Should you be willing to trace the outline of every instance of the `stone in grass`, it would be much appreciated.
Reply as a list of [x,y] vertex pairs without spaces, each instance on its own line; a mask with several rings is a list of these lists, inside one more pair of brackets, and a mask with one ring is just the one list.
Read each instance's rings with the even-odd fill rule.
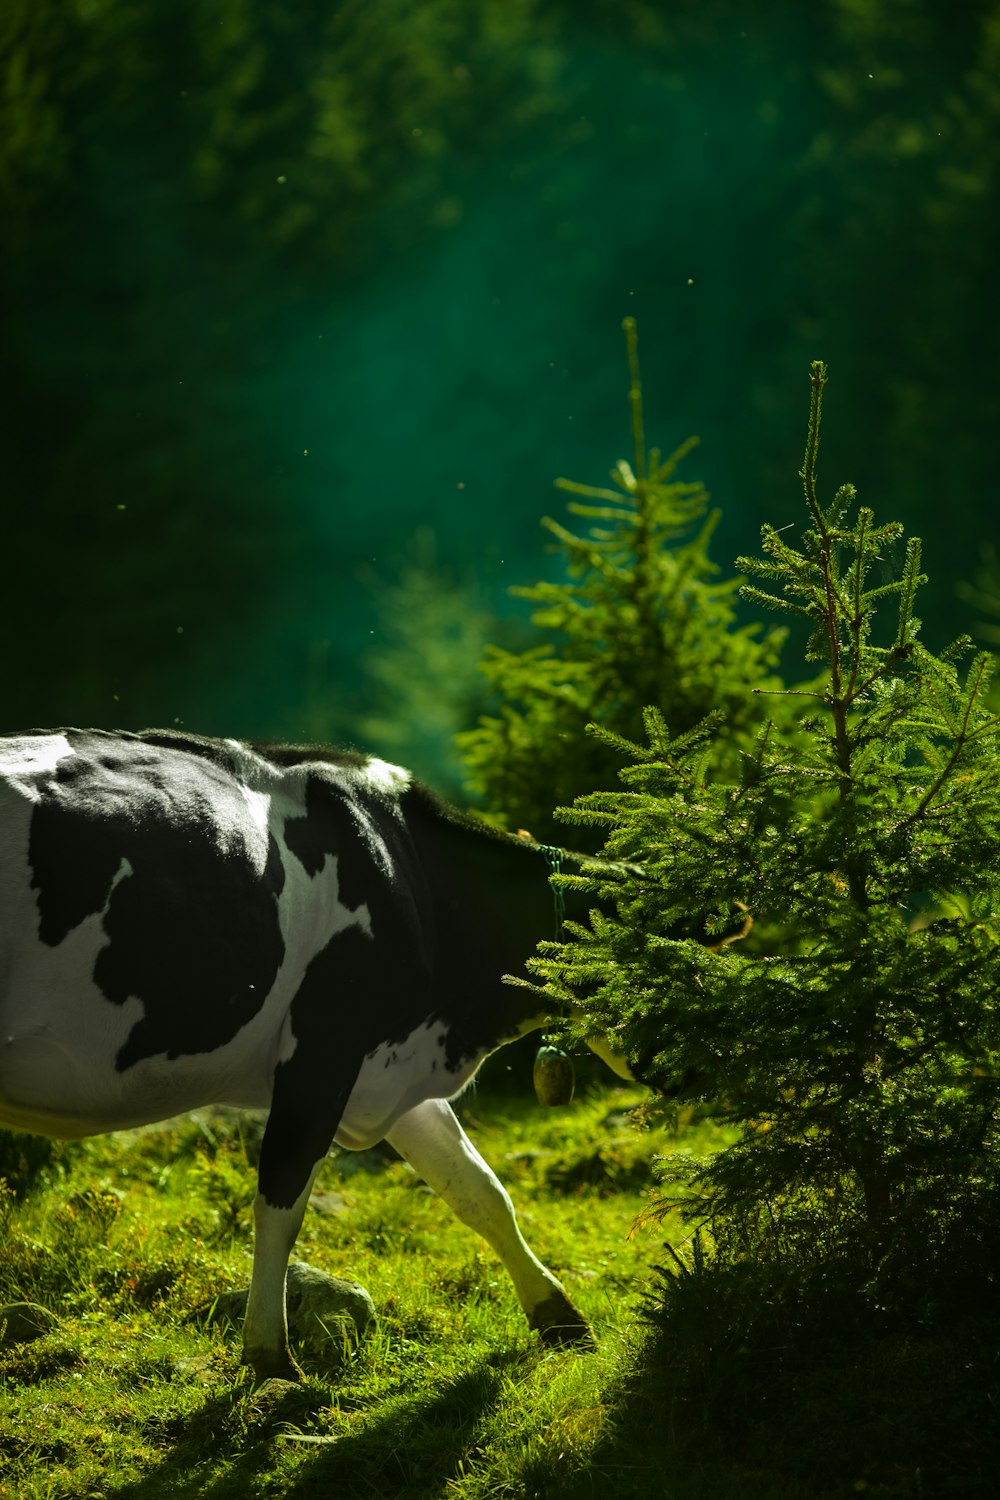
[[[362,1340],[375,1318],[375,1307],[369,1294],[361,1285],[328,1275],[301,1262],[291,1262],[286,1277],[286,1306],[290,1336],[313,1352],[327,1359],[342,1359],[348,1350]],[[239,1322],[244,1315],[248,1296],[248,1287],[218,1296],[212,1316],[213,1321]]]
[[45,1307],[29,1302],[17,1302],[0,1306],[0,1348],[7,1348],[41,1338],[59,1325],[59,1319]]
[[329,1392],[273,1376],[252,1389],[240,1403],[250,1433],[275,1433],[285,1439],[314,1444],[328,1444],[337,1440],[333,1437],[314,1433],[306,1435],[300,1431],[303,1426],[314,1426],[330,1402]]
[[172,1361],[172,1368],[175,1374],[203,1384],[214,1384],[217,1377],[215,1361],[211,1355],[200,1354],[196,1355],[178,1357]]

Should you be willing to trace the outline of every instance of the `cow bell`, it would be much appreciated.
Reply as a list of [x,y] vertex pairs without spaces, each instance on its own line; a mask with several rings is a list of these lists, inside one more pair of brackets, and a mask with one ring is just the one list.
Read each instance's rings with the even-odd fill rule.
[[540,1103],[547,1106],[564,1106],[570,1103],[573,1097],[575,1081],[575,1072],[572,1058],[558,1046],[543,1044],[537,1052],[533,1069],[533,1079],[536,1095]]

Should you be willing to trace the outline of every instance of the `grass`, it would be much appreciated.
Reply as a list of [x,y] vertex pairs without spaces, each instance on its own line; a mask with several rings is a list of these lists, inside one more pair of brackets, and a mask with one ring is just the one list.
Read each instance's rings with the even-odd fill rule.
[[379,1152],[332,1157],[317,1184],[319,1210],[308,1214],[295,1254],[316,1267],[367,1285],[379,1310],[379,1327],[341,1370],[324,1368],[300,1350],[308,1381],[273,1411],[254,1391],[239,1361],[239,1333],[209,1324],[215,1295],[247,1282],[250,1268],[254,1135],[225,1116],[194,1117],[71,1147],[22,1202],[5,1197],[0,1301],[36,1301],[59,1315],[59,1327],[39,1340],[0,1352],[0,1496],[34,1500],[44,1497],[198,1495],[217,1497],[293,1495],[398,1496],[527,1494],[546,1467],[583,1471],[607,1421],[601,1391],[638,1316],[641,1291],[659,1240],[628,1235],[645,1202],[651,1142],[628,1121],[636,1091],[598,1089],[563,1112],[474,1095],[465,1110],[468,1126],[513,1193],[525,1235],[592,1320],[602,1349],[590,1357],[544,1351],[528,1331],[502,1267],[403,1163]]
[[744,1286],[691,1268],[669,1284],[652,1270],[685,1235],[677,1222],[628,1235],[647,1203],[649,1157],[677,1146],[711,1149],[712,1126],[692,1123],[678,1139],[636,1132],[629,1116],[639,1092],[590,1085],[569,1109],[548,1111],[509,1094],[475,1094],[463,1105],[466,1125],[511,1190],[527,1238],[594,1323],[600,1348],[590,1355],[545,1351],[527,1330],[505,1275],[492,1256],[397,1159],[379,1152],[333,1157],[324,1170],[296,1252],[308,1263],[367,1285],[379,1311],[378,1330],[338,1369],[298,1351],[308,1379],[283,1395],[254,1390],[239,1362],[239,1333],[209,1322],[215,1296],[248,1281],[255,1131],[226,1114],[194,1118],[73,1147],[47,1168],[25,1200],[1,1199],[0,1301],[35,1300],[59,1315],[59,1326],[41,1339],[0,1352],[0,1496],[5,1500],[157,1500],[161,1497],[431,1500],[651,1500],[844,1500],[860,1494],[894,1500],[996,1495],[997,1320],[930,1328],[873,1328],[811,1344],[808,1309],[775,1309],[751,1267]]

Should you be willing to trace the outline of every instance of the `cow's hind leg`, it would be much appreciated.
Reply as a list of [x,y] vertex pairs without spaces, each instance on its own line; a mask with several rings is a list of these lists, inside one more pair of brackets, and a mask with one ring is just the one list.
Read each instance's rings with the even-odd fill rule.
[[521,1234],[509,1194],[462,1129],[451,1107],[444,1101],[430,1100],[412,1109],[395,1123],[387,1138],[461,1220],[491,1244],[510,1275],[529,1324],[546,1343],[592,1345],[593,1339],[587,1322],[570,1301],[559,1282],[532,1253]]

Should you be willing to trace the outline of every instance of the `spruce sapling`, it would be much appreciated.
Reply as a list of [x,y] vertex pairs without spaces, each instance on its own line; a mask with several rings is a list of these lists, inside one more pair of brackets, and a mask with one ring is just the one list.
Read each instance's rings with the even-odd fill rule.
[[[938,656],[922,646],[914,606],[922,576],[918,541],[909,540],[900,577],[884,579],[886,552],[903,537],[900,525],[879,525],[845,485],[824,509],[817,495],[816,474],[825,367],[811,366],[811,404],[802,476],[808,516],[798,547],[771,526],[763,527],[762,557],[740,559],[746,600],[807,622],[806,658],[820,673],[786,698],[805,709],[794,733],[767,718],[770,696],[759,695],[757,739],[731,780],[710,774],[721,747],[716,719],[677,735],[658,707],[647,707],[642,744],[595,725],[591,733],[630,764],[620,773],[624,788],[580,797],[564,817],[606,831],[604,854],[622,866],[590,877],[606,908],[562,945],[548,944],[532,968],[548,996],[586,1007],[586,1029],[609,1031],[638,1068],[676,1100],[698,1101],[733,1123],[736,1140],[709,1161],[688,1164],[682,1196],[688,1211],[724,1232],[762,1221],[811,1223],[819,1235],[849,1222],[877,1258],[893,1243],[920,1241],[994,1188],[1000,1102],[1000,722],[986,704],[992,661],[963,638]],[[676,1157],[663,1209],[675,1201],[684,1158]],[[731,942],[750,916],[755,926],[746,941]]]

